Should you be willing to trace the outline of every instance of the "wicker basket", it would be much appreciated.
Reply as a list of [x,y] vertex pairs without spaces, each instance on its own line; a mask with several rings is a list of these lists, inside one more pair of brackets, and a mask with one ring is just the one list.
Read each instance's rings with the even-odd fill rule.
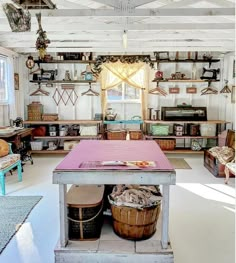
[[54,121],[58,120],[58,114],[43,114],[42,116],[42,120],[45,121]]
[[130,136],[130,140],[142,140],[143,137],[142,132],[141,130],[129,130]]
[[113,227],[116,234],[121,237],[126,239],[133,240],[144,240],[149,238],[155,233],[157,220],[158,220],[161,208],[161,202],[156,205],[151,207],[143,208],[142,210],[135,208],[123,206],[117,206],[111,203],[111,208],[113,220]]
[[126,131],[124,130],[114,130],[112,131],[107,131],[107,139],[110,140],[126,140]]
[[74,240],[97,240],[100,236],[103,220],[103,212],[102,214],[103,207],[103,203],[104,185],[80,185],[82,186],[73,185],[70,189],[67,194],[68,216],[68,228],[69,239]]
[[31,104],[27,105],[28,109],[28,120],[33,121],[40,121],[42,118],[43,109],[43,105],[38,102],[32,102]]
[[159,139],[155,140],[158,144],[162,150],[174,150],[176,145],[176,140],[174,139]]

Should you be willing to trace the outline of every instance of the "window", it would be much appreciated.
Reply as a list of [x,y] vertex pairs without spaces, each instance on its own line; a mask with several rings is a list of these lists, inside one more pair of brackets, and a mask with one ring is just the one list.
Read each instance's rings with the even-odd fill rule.
[[8,97],[9,99],[8,92],[8,69],[7,58],[0,56],[0,104],[8,104]]
[[133,87],[124,82],[121,83],[121,84],[111,89],[107,90],[107,102],[118,102],[122,103],[129,102],[137,103],[141,103],[141,90]]

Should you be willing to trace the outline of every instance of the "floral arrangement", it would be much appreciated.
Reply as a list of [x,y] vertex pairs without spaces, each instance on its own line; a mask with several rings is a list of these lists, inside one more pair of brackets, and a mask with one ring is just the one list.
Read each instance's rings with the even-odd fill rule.
[[39,28],[37,32],[38,36],[38,37],[36,41],[36,48],[39,52],[39,58],[43,60],[46,54],[46,50],[50,41],[47,37],[46,31],[43,30],[41,23],[41,13],[37,13],[39,14],[36,14],[37,22],[38,20]]

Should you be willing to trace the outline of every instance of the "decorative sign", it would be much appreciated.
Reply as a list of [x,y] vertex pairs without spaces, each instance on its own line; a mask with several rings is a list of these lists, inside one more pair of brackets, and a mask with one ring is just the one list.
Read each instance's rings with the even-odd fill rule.
[[196,94],[197,92],[197,88],[195,87],[190,87],[186,88],[186,93],[191,94]]
[[175,88],[169,88],[169,94],[179,94],[180,89],[177,87],[173,87]]

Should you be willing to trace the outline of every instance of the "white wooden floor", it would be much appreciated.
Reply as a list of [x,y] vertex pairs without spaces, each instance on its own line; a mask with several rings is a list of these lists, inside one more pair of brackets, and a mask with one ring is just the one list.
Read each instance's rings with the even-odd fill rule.
[[[203,156],[192,156],[188,155],[185,159],[193,169],[189,170],[177,170],[177,185],[171,187],[170,204],[170,238],[174,256],[174,263],[235,263],[235,180],[231,178],[229,185],[225,185],[222,178],[216,178],[207,171],[203,166]],[[63,157],[62,155],[54,156],[50,156],[34,155],[34,165],[26,164],[24,167],[23,182],[18,183],[16,176],[7,176],[6,190],[8,195],[42,195],[43,197],[33,210],[27,220],[10,242],[0,256],[0,263],[54,263],[54,250],[58,240],[59,234],[58,207],[58,186],[52,184],[52,171]],[[124,240],[121,246],[127,248]],[[184,157],[177,155],[170,157]]]

